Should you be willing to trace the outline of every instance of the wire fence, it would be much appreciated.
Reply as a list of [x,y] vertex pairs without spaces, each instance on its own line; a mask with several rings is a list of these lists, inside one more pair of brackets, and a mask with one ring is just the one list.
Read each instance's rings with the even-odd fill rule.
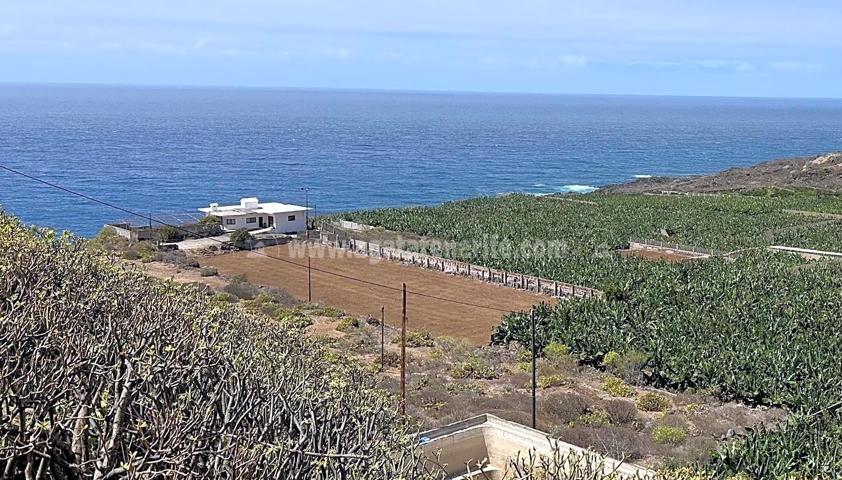
[[538,294],[557,297],[602,298],[605,293],[596,289],[579,285],[478,265],[382,245],[363,238],[358,238],[346,231],[332,224],[322,224],[319,239],[321,243],[348,250],[370,257],[391,260],[445,273],[470,277],[486,282],[510,288],[528,291]]

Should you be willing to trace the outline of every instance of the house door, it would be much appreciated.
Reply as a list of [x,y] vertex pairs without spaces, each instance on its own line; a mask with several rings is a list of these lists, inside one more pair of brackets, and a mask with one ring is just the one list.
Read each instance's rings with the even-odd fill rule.
[[273,227],[274,225],[274,216],[269,216],[268,219],[268,225],[269,227]]
[[258,220],[259,224],[259,228],[264,228],[265,226],[264,221],[264,217],[260,216]]

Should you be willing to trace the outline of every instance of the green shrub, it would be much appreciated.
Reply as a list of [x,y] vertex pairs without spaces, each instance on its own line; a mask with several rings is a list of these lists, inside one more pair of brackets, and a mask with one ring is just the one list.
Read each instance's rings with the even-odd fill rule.
[[608,376],[603,380],[602,385],[604,391],[615,397],[630,397],[635,395],[635,390],[624,382],[624,381],[616,377]]
[[217,276],[218,272],[217,268],[213,267],[208,266],[204,267],[200,267],[200,274],[202,277],[206,277]]
[[158,241],[165,243],[178,242],[184,239],[184,235],[178,229],[170,225],[166,225],[156,229],[156,237]]
[[222,291],[217,293],[212,296],[212,301],[219,303],[236,303],[238,300],[238,298],[230,293]]
[[291,328],[298,329],[305,329],[313,324],[312,318],[299,310],[295,309],[278,308],[275,313],[274,318],[281,323]]
[[570,357],[570,348],[566,345],[555,342],[550,342],[543,350],[544,357],[550,362],[557,364],[569,359]]
[[643,379],[643,369],[648,359],[648,355],[635,351],[626,352],[622,354],[614,351],[609,351],[603,359],[603,364],[608,372],[621,378],[629,382],[640,383]]
[[610,369],[619,363],[620,355],[617,351],[609,351],[605,356],[603,360],[603,365]]
[[570,382],[567,378],[562,375],[542,375],[538,377],[537,383],[537,387],[543,389],[562,386],[566,385]]
[[141,257],[140,253],[135,250],[125,250],[121,255],[122,258],[126,260],[137,260],[141,258]]
[[671,404],[670,400],[665,396],[661,394],[653,392],[645,392],[638,397],[636,404],[640,410],[650,412],[662,412],[667,410],[670,408]]
[[95,250],[100,250],[109,252],[122,251],[129,247],[130,243],[129,240],[119,235],[115,229],[109,226],[105,226],[100,230],[96,236],[87,242],[88,246],[93,248]]
[[[428,331],[422,330],[417,331],[408,331],[406,337],[406,343],[407,347],[433,347],[435,344],[432,334]],[[401,340],[400,334],[392,339],[392,344],[399,344]]]
[[450,369],[450,373],[453,378],[460,379],[494,379],[498,377],[498,373],[475,354],[469,354],[467,358]]
[[653,440],[654,441],[659,444],[676,446],[684,442],[687,436],[687,432],[683,429],[679,427],[663,425],[661,425],[654,428],[651,435]]
[[531,372],[532,367],[532,363],[529,361],[525,361],[527,362],[517,362],[515,365],[515,370],[527,373],[527,372]]
[[355,317],[348,316],[341,319],[337,324],[335,328],[337,331],[344,332],[348,332],[354,329],[360,328],[361,322],[359,318]]
[[230,241],[237,245],[242,245],[247,243],[253,240],[253,236],[247,229],[243,228],[235,231],[230,234]]
[[347,314],[341,309],[329,306],[317,306],[314,314],[319,316],[323,316],[333,318],[341,318]]
[[582,415],[572,422],[571,421],[571,426],[583,426],[596,428],[605,427],[611,425],[611,419],[609,415],[606,411],[599,409],[595,409],[583,415]]
[[[388,368],[392,368],[400,366],[400,356],[397,352],[391,351],[385,351],[383,358],[384,366]],[[379,356],[374,359],[379,364],[380,360]]]
[[202,218],[195,226],[196,235],[200,237],[209,237],[221,235],[224,232],[221,223],[221,218],[209,215]]

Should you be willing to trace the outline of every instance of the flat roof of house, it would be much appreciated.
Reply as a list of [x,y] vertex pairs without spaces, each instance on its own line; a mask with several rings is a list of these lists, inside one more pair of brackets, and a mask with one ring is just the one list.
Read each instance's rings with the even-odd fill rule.
[[215,208],[209,207],[198,208],[199,211],[221,217],[230,216],[236,216],[256,214],[273,214],[301,212],[312,209],[302,206],[273,202],[266,203],[258,203],[255,208],[243,208],[242,205],[220,206]]

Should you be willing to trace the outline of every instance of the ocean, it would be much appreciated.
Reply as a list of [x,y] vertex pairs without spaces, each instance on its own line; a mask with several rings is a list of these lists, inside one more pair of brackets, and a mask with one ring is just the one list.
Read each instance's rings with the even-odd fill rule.
[[[519,192],[538,194],[587,191],[606,184],[629,181],[637,176],[702,174],[774,159],[842,150],[842,100],[392,92],[279,89],[0,85],[0,160],[1,164],[144,214],[193,211],[212,202],[237,204],[240,197],[255,196],[263,200],[302,204],[308,202],[318,213],[419,204],[430,205],[461,198]],[[104,223],[128,218],[125,214],[0,171],[0,205],[27,222],[93,236]]]

